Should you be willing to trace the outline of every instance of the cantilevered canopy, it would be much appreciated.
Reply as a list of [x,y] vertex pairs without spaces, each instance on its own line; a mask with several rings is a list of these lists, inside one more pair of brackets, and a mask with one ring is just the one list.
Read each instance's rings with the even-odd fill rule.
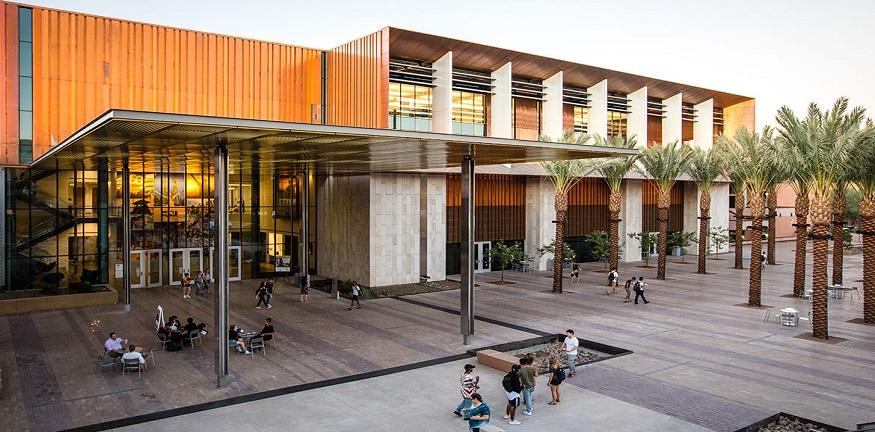
[[228,147],[231,171],[247,173],[256,165],[259,169],[294,170],[308,165],[321,173],[343,174],[457,167],[465,156],[471,155],[479,165],[485,165],[629,155],[636,154],[637,150],[495,138],[271,121],[120,110],[110,110],[89,123],[32,163],[31,167],[38,170],[76,169],[92,170],[121,165],[122,160],[127,157],[132,165],[155,171],[178,168],[196,161],[211,162],[215,147],[223,142]]

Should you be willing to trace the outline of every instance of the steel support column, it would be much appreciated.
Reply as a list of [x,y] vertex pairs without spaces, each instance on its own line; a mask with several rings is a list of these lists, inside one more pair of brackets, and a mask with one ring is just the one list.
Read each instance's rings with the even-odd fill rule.
[[131,225],[130,202],[130,173],[128,160],[126,157],[123,161],[122,174],[122,247],[123,279],[124,299],[124,310],[127,312],[131,311],[131,278],[130,271],[131,264],[130,260],[131,250]]
[[300,272],[301,278],[301,283],[309,282],[309,182],[309,178],[310,172],[309,167],[305,167],[302,171],[301,196],[301,238],[302,236],[301,266]]
[[461,302],[460,310],[461,322],[461,330],[464,345],[470,345],[470,337],[474,332],[474,268],[473,257],[475,218],[475,177],[474,173],[475,165],[473,157],[467,156],[462,160],[461,173],[461,192],[462,196],[461,205]]
[[228,201],[228,153],[225,143],[221,143],[215,147],[214,182],[215,236],[215,251],[213,255],[212,274],[216,289],[214,325],[213,329],[216,343],[215,363],[217,378],[217,387],[221,388],[227,384],[228,366],[228,314],[229,302],[228,245],[229,230]]

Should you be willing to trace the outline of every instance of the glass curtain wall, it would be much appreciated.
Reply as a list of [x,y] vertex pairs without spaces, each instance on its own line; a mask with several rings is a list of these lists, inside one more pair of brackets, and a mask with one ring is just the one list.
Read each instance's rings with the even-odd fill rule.
[[486,95],[477,93],[454,90],[452,98],[452,132],[456,134],[482,136],[486,136]]
[[402,83],[389,82],[389,125],[390,129],[430,132],[432,128],[432,88],[428,86]]
[[628,137],[628,114],[624,112],[612,111],[607,111],[607,128],[608,138],[612,139],[617,136]]

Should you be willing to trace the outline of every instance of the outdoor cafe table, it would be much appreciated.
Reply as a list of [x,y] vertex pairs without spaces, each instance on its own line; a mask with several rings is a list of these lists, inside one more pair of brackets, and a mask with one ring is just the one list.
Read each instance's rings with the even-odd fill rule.
[[781,314],[781,324],[788,326],[798,326],[798,310],[791,308],[785,308],[780,310]]

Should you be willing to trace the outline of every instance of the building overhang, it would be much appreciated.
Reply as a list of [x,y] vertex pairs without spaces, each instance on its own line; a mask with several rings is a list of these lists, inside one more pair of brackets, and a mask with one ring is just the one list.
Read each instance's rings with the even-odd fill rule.
[[231,173],[250,173],[255,168],[262,172],[269,170],[280,172],[299,170],[306,166],[325,174],[348,174],[404,171],[459,167],[465,156],[471,156],[478,165],[489,165],[635,155],[637,150],[597,146],[419,132],[192,115],[110,109],[87,124],[29,165],[36,171],[72,169],[83,170],[117,169],[127,157],[131,166],[149,172],[207,169],[213,161],[215,147],[223,144],[228,148]]

